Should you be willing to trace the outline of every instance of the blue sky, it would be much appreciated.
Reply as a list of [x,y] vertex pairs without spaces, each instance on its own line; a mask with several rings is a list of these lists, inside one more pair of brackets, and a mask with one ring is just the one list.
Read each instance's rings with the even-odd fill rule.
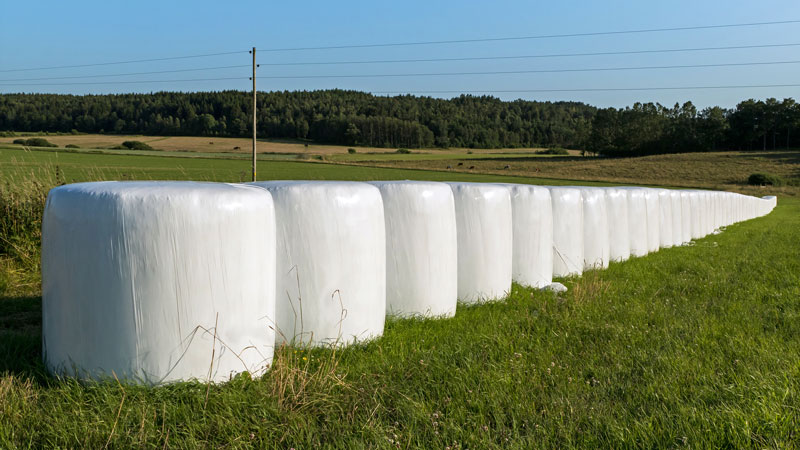
[[[265,49],[543,35],[790,20],[800,20],[800,2],[795,0],[767,1],[547,1],[337,1],[271,2],[167,1],[9,1],[4,2],[0,14],[0,92],[99,93],[249,89],[249,67],[103,78],[86,76],[204,68],[250,64],[249,47]],[[376,92],[467,91],[785,84],[800,84],[800,64],[593,72],[411,77],[303,79],[259,79],[259,90],[285,90],[339,88]],[[259,63],[342,61],[507,56],[800,43],[800,23],[771,26],[439,45],[258,53]],[[800,60],[800,46],[694,52],[498,60],[314,66],[261,66],[258,76],[344,75],[539,70],[784,61]],[[650,101],[668,105],[690,100],[700,107],[715,105],[731,107],[745,98],[800,97],[800,87],[739,89],[655,91],[496,93],[502,99],[571,100],[602,106],[621,106]],[[18,69],[179,56],[231,51],[242,53],[214,57],[92,67],[12,72]],[[168,83],[161,80],[242,77],[236,80]],[[74,85],[33,85],[54,82],[89,83]],[[58,80],[32,80],[52,77],[84,77]],[[117,81],[144,81],[148,83],[122,84]],[[454,94],[430,94],[447,98]]]

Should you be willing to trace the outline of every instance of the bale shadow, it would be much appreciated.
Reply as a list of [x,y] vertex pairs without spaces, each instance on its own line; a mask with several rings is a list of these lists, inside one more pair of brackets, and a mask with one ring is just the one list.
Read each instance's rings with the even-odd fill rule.
[[0,297],[0,373],[29,377],[38,381],[44,381],[46,373],[42,360],[42,326],[41,297],[24,296],[22,297]]

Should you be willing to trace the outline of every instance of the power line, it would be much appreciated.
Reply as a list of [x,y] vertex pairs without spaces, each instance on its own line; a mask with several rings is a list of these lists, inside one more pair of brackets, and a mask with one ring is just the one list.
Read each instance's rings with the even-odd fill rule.
[[[557,73],[606,71],[649,70],[724,67],[758,66],[769,65],[800,64],[800,60],[782,61],[700,64],[651,66],[606,67],[588,68],[558,69],[515,70],[507,71],[455,72],[421,73],[389,74],[358,74],[336,75],[303,75],[281,76],[259,76],[260,79],[315,79],[338,78],[373,78],[396,77],[441,76],[495,75],[512,74]],[[0,83],[0,86],[34,86],[67,85],[116,84],[132,84],[184,82],[251,79],[243,77],[221,77],[217,78],[182,79],[164,80],[133,80],[111,81],[75,82],[53,83]],[[105,75],[86,76],[89,77],[102,77]]]
[[13,79],[0,79],[0,82],[23,81],[33,81],[54,80],[71,79],[94,78],[141,75],[158,74],[169,73],[186,72],[212,70],[235,68],[250,67],[250,65],[231,65],[229,66],[223,66],[199,68],[188,69],[168,70],[144,72],[124,73],[97,75],[68,76],[64,77],[23,78]]
[[262,52],[278,52],[339,49],[408,46],[435,45],[466,43],[489,42],[523,40],[548,39],[559,38],[610,35],[662,32],[728,28],[763,26],[800,23],[800,20],[787,20],[783,21],[757,22],[746,23],[713,25],[678,27],[611,31],[542,35],[486,38],[431,41],[365,44],[328,46],[283,48],[271,48],[257,49]]
[[196,82],[203,81],[236,80],[250,80],[250,77],[223,77],[219,78],[209,78],[187,79],[157,80],[140,80],[104,81],[82,82],[47,83],[14,83],[0,84],[0,86],[41,86],[64,85],[86,85],[109,84],[133,84],[156,83]]
[[338,61],[316,62],[261,63],[262,66],[295,66],[318,65],[347,65],[370,64],[397,63],[428,62],[444,62],[490,60],[500,60],[546,58],[563,57],[603,56],[616,55],[643,54],[681,52],[708,51],[744,49],[768,48],[800,46],[800,43],[785,43],[781,44],[771,44],[736,46],[665,49],[597,52],[529,55],[501,56],[444,58],[412,59],[381,60]]
[[642,66],[563,69],[547,69],[525,70],[467,72],[406,73],[402,74],[356,74],[334,75],[303,75],[281,76],[261,76],[260,79],[316,79],[339,78],[374,78],[399,77],[444,76],[487,75],[519,74],[552,73],[583,72],[608,71],[648,70],[723,67],[798,64],[800,60],[790,61],[753,62],[735,63],[696,64],[680,65]]
[[800,87],[800,84],[771,84],[767,85],[726,85],[704,86],[678,86],[656,87],[612,88],[578,88],[556,89],[518,89],[496,90],[428,90],[406,91],[371,91],[372,94],[432,94],[436,93],[445,94],[493,93],[536,93],[559,92],[594,92],[617,91],[645,91],[668,90],[691,90],[714,89],[736,89],[761,88]]
[[74,65],[70,65],[43,67],[15,69],[8,69],[0,70],[0,73],[29,71],[46,70],[72,68],[76,68],[102,66],[139,63],[146,62],[150,62],[199,58],[219,56],[244,53],[248,53],[248,51],[233,51],[231,52],[224,52],[181,56],[133,60],[95,63]]
[[[373,94],[431,94],[435,93],[454,94],[487,93],[535,93],[558,92],[593,92],[616,91],[643,91],[666,90],[691,90],[714,89],[733,89],[766,88],[800,87],[800,84],[766,84],[762,85],[722,85],[700,86],[675,86],[653,87],[609,88],[573,88],[541,89],[497,89],[475,90],[448,90],[382,91],[369,91]],[[141,83],[193,82],[200,81],[233,80],[251,80],[247,77],[228,77],[222,78],[187,79],[179,80],[155,80],[133,81],[70,83],[44,83],[36,85],[81,85],[104,84]]]

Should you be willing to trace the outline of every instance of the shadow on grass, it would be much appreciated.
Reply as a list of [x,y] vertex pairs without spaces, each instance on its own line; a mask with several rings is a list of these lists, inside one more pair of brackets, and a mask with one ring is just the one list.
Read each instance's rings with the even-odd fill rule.
[[42,319],[41,310],[41,297],[8,297],[0,296],[0,374],[4,373],[19,376],[25,376],[41,382],[47,377],[42,361],[41,328]]

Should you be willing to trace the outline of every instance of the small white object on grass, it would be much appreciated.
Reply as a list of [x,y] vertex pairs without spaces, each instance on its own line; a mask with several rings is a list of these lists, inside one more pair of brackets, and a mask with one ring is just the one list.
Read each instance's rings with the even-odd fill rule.
[[543,288],[541,289],[557,293],[562,293],[567,291],[569,289],[563,284],[558,282],[554,282]]

